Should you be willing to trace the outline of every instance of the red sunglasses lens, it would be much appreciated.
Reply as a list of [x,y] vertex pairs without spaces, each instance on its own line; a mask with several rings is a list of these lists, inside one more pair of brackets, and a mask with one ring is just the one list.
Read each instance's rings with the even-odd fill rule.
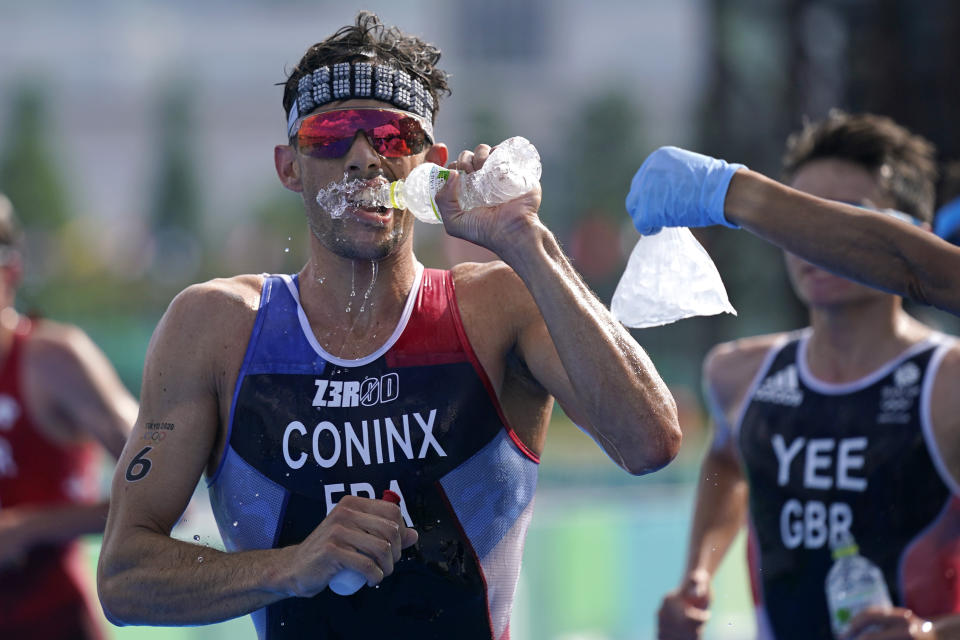
[[372,109],[349,109],[324,112],[310,116],[303,121],[297,134],[298,145],[302,153],[317,158],[339,158],[346,154],[350,148],[357,133],[362,131],[377,152],[386,157],[395,158],[413,155],[422,151],[429,142],[428,136],[416,118],[401,112]]

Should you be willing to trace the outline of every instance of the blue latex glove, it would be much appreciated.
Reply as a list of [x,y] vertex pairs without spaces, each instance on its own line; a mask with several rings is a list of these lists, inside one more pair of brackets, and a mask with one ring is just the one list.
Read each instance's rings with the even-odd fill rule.
[[730,164],[725,161],[674,147],[664,146],[650,154],[633,178],[630,191],[626,199],[626,207],[633,220],[635,228],[643,235],[654,235],[664,227],[699,227],[720,224],[734,228],[738,227],[725,219],[723,211],[726,193],[733,174],[745,165]]

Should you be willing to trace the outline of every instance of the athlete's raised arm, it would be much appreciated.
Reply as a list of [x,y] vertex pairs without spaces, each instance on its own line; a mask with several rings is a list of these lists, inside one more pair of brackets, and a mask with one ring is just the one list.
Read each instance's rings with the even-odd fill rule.
[[[447,232],[493,250],[517,275],[504,268],[497,284],[485,287],[497,300],[490,299],[489,322],[505,316],[513,319],[514,351],[536,382],[557,399],[569,417],[589,434],[619,466],[634,474],[648,473],[664,466],[677,454],[681,437],[674,400],[645,351],[588,288],[566,258],[552,233],[540,222],[537,214],[540,203],[540,188],[516,200],[494,208],[462,212],[453,197],[457,178],[437,198]],[[461,152],[457,165],[461,171],[470,172],[482,166],[491,148],[482,144],[473,152]]]

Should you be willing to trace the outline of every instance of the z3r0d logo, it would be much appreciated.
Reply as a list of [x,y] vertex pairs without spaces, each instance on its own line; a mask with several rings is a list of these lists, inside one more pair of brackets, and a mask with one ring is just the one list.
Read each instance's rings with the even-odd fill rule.
[[391,373],[383,375],[379,378],[365,378],[360,385],[360,397],[361,403],[365,406],[371,406],[375,404],[381,404],[395,400],[399,394],[399,378],[397,373]]
[[361,381],[314,379],[317,390],[312,403],[313,407],[356,407],[360,405],[369,406],[386,403],[395,400],[399,394],[399,377],[397,373],[388,373],[378,378],[370,377],[366,378]]

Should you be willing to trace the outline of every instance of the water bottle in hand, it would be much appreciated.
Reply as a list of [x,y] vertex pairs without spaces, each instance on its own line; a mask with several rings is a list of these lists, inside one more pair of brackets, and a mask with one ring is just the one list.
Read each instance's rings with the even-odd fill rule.
[[891,608],[892,604],[888,589],[881,570],[872,562],[859,554],[857,545],[850,533],[843,533],[831,541],[834,563],[827,575],[825,586],[832,629],[835,637],[839,638],[846,632],[852,619],[863,610],[872,607]]
[[[333,592],[339,595],[345,596],[353,594],[366,584],[366,579],[364,575],[352,569],[344,569],[339,572],[329,581],[328,585]],[[397,505],[401,504],[399,495],[394,492],[386,489],[383,494],[382,499]]]
[[[536,148],[524,137],[512,137],[496,146],[482,167],[477,171],[466,175],[460,180],[457,198],[461,209],[465,211],[480,207],[488,207],[511,201],[533,190],[541,177],[541,162]],[[434,196],[446,183],[453,171],[432,163],[422,163],[405,178],[380,187],[364,197],[375,205],[408,210],[419,220],[429,223],[442,223]]]

